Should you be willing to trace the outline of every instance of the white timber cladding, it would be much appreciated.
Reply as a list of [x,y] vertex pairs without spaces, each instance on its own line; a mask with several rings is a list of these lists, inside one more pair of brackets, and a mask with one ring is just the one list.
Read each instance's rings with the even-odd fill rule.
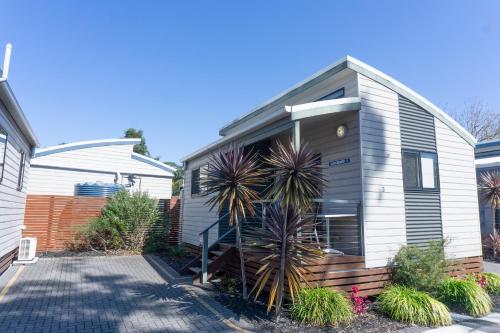
[[[182,203],[182,241],[188,243],[195,245],[200,245],[199,233],[218,219],[218,215],[216,211],[210,211],[208,206],[204,204],[209,198],[206,196],[191,196],[191,171],[207,164],[212,150],[201,155],[187,161],[187,168],[185,173],[184,186],[184,195]],[[245,122],[230,130],[227,134],[228,135],[257,121],[279,111],[286,105],[291,105],[312,102],[343,87],[345,97],[358,97],[356,73],[350,69],[346,69],[333,76],[319,83],[312,88],[304,91],[294,96],[283,102],[283,104],[270,109],[256,117],[252,118]],[[333,153],[333,148],[326,147],[329,142],[335,144],[333,137],[335,136],[335,123],[330,123],[321,130],[326,135],[331,135],[331,140],[323,138],[315,134],[314,128],[304,128],[305,131],[315,135],[312,139],[314,146],[324,152],[324,161],[337,158],[334,156],[345,156],[342,152],[338,154]],[[209,235],[209,241],[212,242],[216,240],[218,236],[218,227],[213,227]],[[235,143],[247,142],[253,135],[249,134],[235,139]],[[355,124],[351,118],[346,118],[347,123],[352,122],[353,130],[352,135],[356,134]],[[356,168],[356,157],[353,156],[353,165],[344,168],[346,169]],[[352,180],[339,180],[337,188],[341,188],[340,184],[345,183],[352,182]],[[348,195],[358,198],[355,191]],[[219,148],[220,149],[226,149],[227,145]],[[332,177],[332,185],[336,179]],[[354,148],[349,143],[349,149]],[[273,124],[266,127],[272,128]],[[345,191],[346,197],[349,191]],[[347,137],[345,142],[350,141]],[[309,140],[305,136],[304,140]],[[337,144],[341,146],[342,142]],[[326,191],[330,191],[327,187]]]
[[[208,163],[210,155],[206,154],[207,155],[190,160],[184,176],[184,182],[183,197],[181,198],[182,206],[182,240],[183,242],[195,245],[200,245],[200,233],[210,225],[218,220],[218,213],[216,209],[211,211],[206,203],[210,196],[206,195],[191,195],[191,177],[192,170],[203,167]],[[209,237],[209,243],[212,243],[218,239],[218,226],[216,225],[210,230]]]
[[443,234],[450,242],[446,249],[447,256],[456,258],[476,256],[482,256],[477,187],[474,159],[474,148],[470,145],[440,120],[435,118],[436,137],[441,191],[441,207]]
[[109,144],[109,145],[80,148],[52,153],[33,158],[32,163],[32,174],[31,183],[28,189],[28,194],[65,195],[74,195],[75,185],[79,183],[101,181],[107,183],[113,182],[118,171],[122,178],[117,181],[127,185],[126,175],[133,174],[138,177],[132,189],[147,192],[153,197],[159,199],[170,199],[172,190],[172,173],[133,157],[133,144]]
[[[361,201],[361,177],[359,143],[358,112],[346,112],[333,116],[324,116],[311,118],[311,120],[301,121],[301,135],[304,141],[316,152],[321,154],[322,165],[324,169],[323,173],[327,182],[323,192],[323,198],[328,199]],[[339,125],[346,125],[347,129],[347,133],[345,137],[341,139],[336,136],[336,130]],[[349,159],[350,163],[343,164],[335,166],[329,166],[330,161],[340,160],[341,159]]]
[[[24,217],[26,194],[26,190],[28,183],[30,164],[31,148],[26,139],[12,120],[3,104],[0,101],[0,125],[7,133],[7,143],[3,176],[0,186],[0,257],[15,249],[18,245],[21,237]],[[23,186],[21,190],[17,190],[21,150],[25,152],[26,159]]]
[[362,106],[360,112],[361,145],[363,184],[363,194],[365,257],[367,267],[376,267],[385,266],[402,245],[406,244],[405,209],[401,155],[401,144],[399,122],[398,96],[395,92],[376,82],[358,73],[359,96]]

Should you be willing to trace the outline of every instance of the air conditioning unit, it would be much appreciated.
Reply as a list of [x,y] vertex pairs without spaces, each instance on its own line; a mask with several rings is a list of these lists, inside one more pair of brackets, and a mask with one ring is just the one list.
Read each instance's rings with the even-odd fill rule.
[[31,237],[24,237],[26,238],[21,238],[19,246],[18,259],[18,261],[33,261],[35,258],[36,254],[37,238]]

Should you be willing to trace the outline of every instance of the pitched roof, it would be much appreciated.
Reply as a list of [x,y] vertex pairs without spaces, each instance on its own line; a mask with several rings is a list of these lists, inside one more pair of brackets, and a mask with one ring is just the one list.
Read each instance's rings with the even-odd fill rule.
[[[343,70],[348,68],[373,80],[400,94],[429,112],[446,124],[472,146],[476,145],[476,139],[459,124],[443,111],[425,98],[408,87],[396,80],[376,69],[350,56],[346,56],[338,61],[314,74],[308,78],[276,96],[237,119],[222,127],[219,131],[220,135],[234,138],[239,136],[241,131],[231,132],[230,130],[252,118],[257,116],[273,107],[284,104],[289,98],[298,94],[327,79]],[[190,159],[212,149],[225,139],[221,138],[213,143],[183,158],[183,161]],[[248,131],[248,127],[243,130]],[[261,124],[255,124],[256,127]]]

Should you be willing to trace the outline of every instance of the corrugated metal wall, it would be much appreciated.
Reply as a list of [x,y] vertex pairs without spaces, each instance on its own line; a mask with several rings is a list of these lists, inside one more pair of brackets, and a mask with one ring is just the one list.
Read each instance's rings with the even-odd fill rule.
[[[430,191],[413,191],[405,189],[405,210],[407,245],[424,245],[429,241],[442,239],[442,225],[440,195],[439,189]],[[402,96],[399,96],[399,106],[402,149],[406,149],[429,152],[436,152],[436,143],[434,118],[431,114]]]

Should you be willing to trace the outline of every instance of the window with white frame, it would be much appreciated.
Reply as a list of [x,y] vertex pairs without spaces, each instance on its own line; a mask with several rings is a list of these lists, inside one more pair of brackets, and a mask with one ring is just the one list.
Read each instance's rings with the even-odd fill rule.
[[20,159],[18,177],[17,190],[21,191],[23,187],[24,178],[25,170],[25,165],[26,159],[25,154],[22,150],[20,153]]
[[4,173],[4,167],[6,154],[7,148],[7,141],[8,137],[7,133],[4,129],[0,127],[0,182],[2,182]]
[[438,167],[437,154],[432,152],[411,151],[407,150],[402,152],[403,180],[405,190],[437,190],[439,187],[439,182]]

